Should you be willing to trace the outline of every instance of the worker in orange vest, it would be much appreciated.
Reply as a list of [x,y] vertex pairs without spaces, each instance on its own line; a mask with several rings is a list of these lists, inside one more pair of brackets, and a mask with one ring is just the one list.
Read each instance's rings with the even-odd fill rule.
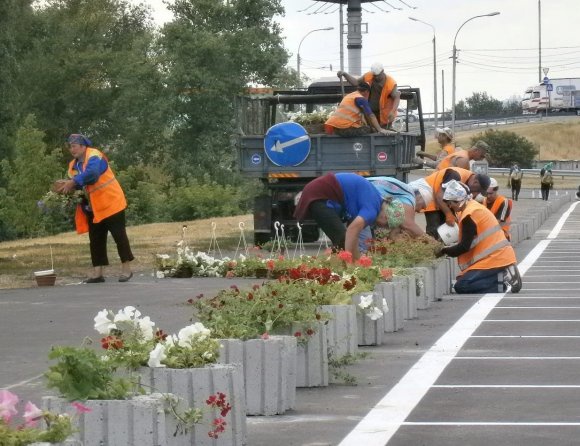
[[69,164],[68,173],[69,179],[61,185],[59,192],[67,194],[81,188],[85,194],[85,200],[77,206],[75,217],[76,228],[78,233],[88,232],[92,264],[94,270],[92,276],[85,280],[85,283],[98,283],[105,282],[103,274],[103,267],[108,265],[107,246],[108,231],[113,236],[122,264],[121,274],[118,281],[123,282],[129,281],[133,275],[129,263],[134,259],[126,232],[125,213],[127,203],[122,189],[110,167],[106,156],[96,148],[90,147],[91,141],[85,136],[81,134],[71,134],[68,139],[70,152],[73,157]]
[[448,155],[440,161],[436,168],[439,170],[449,167],[460,167],[469,170],[471,161],[476,161],[483,160],[490,148],[488,144],[481,140],[478,140],[469,150],[460,150]]
[[458,258],[459,267],[461,271],[454,286],[455,291],[460,294],[469,293],[490,293],[503,292],[509,290],[515,294],[522,289],[522,281],[516,263],[516,258],[514,250],[498,224],[495,217],[487,208],[471,198],[469,187],[459,181],[453,180],[446,183],[443,199],[458,218],[459,234],[459,243],[441,249],[436,255],[446,255]]
[[[336,110],[333,112],[325,123],[325,129],[326,133],[347,137],[357,136],[370,133],[374,131],[383,134],[392,133],[387,130],[380,127],[376,117],[371,110],[368,100],[371,87],[368,83],[361,81],[358,85],[356,91],[349,94],[344,97]],[[368,124],[372,126],[372,128]]]
[[371,67],[371,70],[360,77],[355,77],[344,71],[337,71],[338,78],[344,77],[352,86],[357,86],[360,81],[367,82],[371,87],[369,98],[370,105],[373,112],[378,118],[381,127],[391,127],[393,122],[397,116],[397,111],[400,100],[400,94],[398,90],[396,81],[390,76],[385,73],[383,65],[376,61]]
[[423,164],[427,167],[436,168],[440,161],[447,156],[456,152],[457,150],[453,141],[454,137],[453,131],[448,127],[443,128],[435,128],[435,137],[440,146],[439,152],[435,155],[422,151],[417,152],[417,156],[422,159],[418,160],[418,164]]
[[511,225],[511,213],[513,205],[513,201],[498,193],[499,186],[497,182],[494,178],[490,178],[490,185],[487,192],[487,195],[482,204],[488,208],[493,213],[501,227],[507,239],[511,241],[510,229]]
[[423,211],[425,215],[426,225],[426,233],[439,241],[440,237],[437,229],[441,224],[446,223],[450,226],[454,225],[456,221],[455,216],[443,200],[444,184],[452,180],[456,180],[468,185],[474,195],[480,194],[485,195],[489,186],[490,180],[488,176],[483,174],[477,174],[469,170],[457,167],[448,167],[448,168],[436,171],[424,178],[419,179],[409,183],[412,189],[419,190],[423,188],[430,189],[433,198],[427,205]]

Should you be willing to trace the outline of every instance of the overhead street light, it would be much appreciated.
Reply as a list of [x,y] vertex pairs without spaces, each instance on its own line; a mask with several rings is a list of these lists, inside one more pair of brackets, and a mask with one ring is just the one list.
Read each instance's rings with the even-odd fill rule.
[[434,81],[434,125],[436,129],[438,126],[438,113],[437,90],[437,78],[436,55],[436,44],[435,27],[431,24],[418,19],[413,17],[409,17],[410,20],[426,25],[432,28],[433,32],[433,59]]
[[310,31],[306,34],[304,36],[301,40],[298,47],[297,56],[297,72],[299,81],[301,82],[300,78],[301,74],[300,67],[301,64],[300,51],[301,46],[306,37],[311,34],[318,31],[327,31],[332,30],[335,28],[333,27],[325,27],[327,28],[323,28],[315,29]]
[[452,130],[455,134],[455,122],[456,114],[455,116],[456,102],[456,75],[457,53],[456,42],[457,36],[464,25],[470,21],[482,17],[488,17],[495,16],[500,14],[500,12],[494,12],[482,15],[478,15],[470,18],[463,23],[456,32],[453,44],[453,56],[452,54],[453,62],[453,68],[452,91]]

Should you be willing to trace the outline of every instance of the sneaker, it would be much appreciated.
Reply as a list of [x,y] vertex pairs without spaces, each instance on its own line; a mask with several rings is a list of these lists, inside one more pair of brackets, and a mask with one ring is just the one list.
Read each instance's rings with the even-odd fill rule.
[[521,290],[522,286],[522,281],[521,276],[517,267],[515,264],[508,266],[505,270],[505,275],[504,279],[507,287],[507,291],[511,291],[511,293],[517,293]]

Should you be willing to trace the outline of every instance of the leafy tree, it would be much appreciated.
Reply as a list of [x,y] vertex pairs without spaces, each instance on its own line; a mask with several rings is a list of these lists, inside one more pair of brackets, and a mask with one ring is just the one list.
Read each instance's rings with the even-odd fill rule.
[[16,235],[21,236],[31,236],[44,233],[40,224],[41,216],[37,204],[38,200],[48,191],[49,187],[54,180],[62,176],[64,170],[63,166],[59,163],[57,151],[48,152],[46,145],[43,141],[44,133],[36,128],[35,116],[28,116],[25,120],[23,126],[19,128],[16,135],[15,154],[13,161],[3,160],[1,166],[4,174],[8,181],[8,185],[2,193],[5,198],[0,206],[0,220],[9,221]]
[[173,114],[171,118],[174,171],[181,175],[185,174],[184,169],[195,172],[207,172],[223,181],[228,181],[229,177],[219,173],[231,170],[235,157],[230,138],[234,128],[234,98],[250,83],[268,85],[273,85],[288,76],[285,66],[289,56],[283,47],[280,27],[272,18],[277,14],[282,14],[283,10],[279,0],[177,0],[168,6],[175,14],[175,20],[163,28],[161,42],[165,58],[163,65],[169,68],[167,78],[168,90],[173,93]]
[[511,167],[513,162],[517,162],[520,167],[525,168],[531,168],[534,158],[538,155],[539,151],[532,142],[514,132],[489,129],[483,133],[477,134],[470,139],[472,145],[479,140],[483,140],[492,148],[487,157],[490,167]]

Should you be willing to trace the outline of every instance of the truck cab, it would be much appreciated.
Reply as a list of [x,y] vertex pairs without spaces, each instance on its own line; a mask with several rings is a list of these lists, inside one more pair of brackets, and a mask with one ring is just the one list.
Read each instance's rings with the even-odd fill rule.
[[[239,166],[242,175],[261,180],[266,192],[256,197],[254,205],[254,242],[259,245],[268,241],[276,234],[276,222],[284,226],[284,235],[296,241],[298,234],[298,226],[293,216],[297,195],[309,181],[330,172],[355,172],[363,176],[392,176],[406,182],[409,171],[421,167],[412,162],[417,150],[425,150],[425,135],[419,88],[399,87],[401,97],[398,120],[394,124],[395,133],[387,135],[375,133],[354,137],[343,137],[324,133],[323,121],[313,125],[304,124],[310,145],[308,156],[297,165],[277,165],[268,157],[265,136],[273,126],[287,121],[298,113],[308,116],[323,116],[335,108],[346,94],[355,89],[349,85],[342,86],[335,78],[318,80],[302,90],[280,90],[267,94],[240,97],[238,104],[238,135],[237,146]],[[306,221],[300,226],[304,242],[312,242],[318,240],[319,230],[314,221]],[[417,119],[408,119],[412,113]]]

